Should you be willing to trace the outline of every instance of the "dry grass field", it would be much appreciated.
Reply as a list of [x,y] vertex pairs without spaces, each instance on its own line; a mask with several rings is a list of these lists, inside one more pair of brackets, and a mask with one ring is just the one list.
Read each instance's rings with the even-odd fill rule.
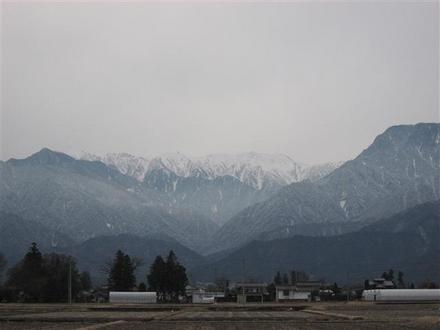
[[364,302],[336,303],[258,304],[239,305],[235,304],[197,305],[147,305],[74,304],[70,305],[58,304],[54,305],[46,304],[0,304],[0,329],[181,329],[185,330],[196,329],[200,330],[217,329],[250,329],[254,330],[263,329],[422,329],[440,329],[440,304],[377,304]]

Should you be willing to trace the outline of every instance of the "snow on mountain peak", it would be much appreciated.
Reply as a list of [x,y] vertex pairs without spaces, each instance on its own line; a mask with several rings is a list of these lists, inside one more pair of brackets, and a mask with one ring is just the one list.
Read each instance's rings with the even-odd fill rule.
[[286,154],[267,154],[252,152],[236,154],[212,154],[200,157],[189,157],[180,153],[173,153],[163,154],[156,157],[139,157],[124,153],[110,153],[103,156],[99,156],[83,152],[78,158],[86,160],[98,160],[117,169],[122,173],[133,177],[142,182],[147,173],[153,170],[162,169],[181,177],[197,177],[201,176],[211,179],[226,176],[231,176],[259,190],[268,185],[278,185],[282,186],[307,179],[315,180],[326,175],[343,163],[332,163],[310,166],[296,162]]
[[147,158],[134,156],[130,154],[126,153],[108,153],[103,156],[100,156],[86,152],[82,152],[78,158],[80,159],[92,161],[101,161],[107,165],[115,168],[123,174],[131,176],[135,178],[140,181],[142,181],[148,168],[148,166],[151,160]]

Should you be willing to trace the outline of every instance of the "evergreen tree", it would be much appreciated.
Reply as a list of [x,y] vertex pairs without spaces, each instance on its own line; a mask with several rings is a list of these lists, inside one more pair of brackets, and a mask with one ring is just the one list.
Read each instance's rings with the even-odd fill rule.
[[387,273],[386,271],[382,274],[382,278],[383,278],[388,281],[394,281],[394,273],[393,269],[390,269]]
[[295,285],[298,280],[297,276],[297,272],[294,270],[293,270],[290,272],[290,276],[292,285]]
[[89,272],[85,271],[84,271],[80,273],[79,277],[81,285],[81,290],[87,291],[91,289],[92,287],[92,283],[91,278]]
[[24,257],[23,260],[16,265],[9,271],[8,276],[7,286],[17,288],[22,290],[24,294],[24,300],[30,302],[35,302],[44,301],[43,292],[46,280],[45,277],[45,271],[43,265],[43,257],[35,242],[33,242],[29,250]]
[[124,272],[125,276],[124,279],[125,283],[125,287],[129,290],[136,286],[135,267],[133,262],[129,255],[125,255],[124,258]]
[[110,291],[130,291],[134,288],[136,284],[136,280],[134,272],[135,268],[129,255],[125,255],[121,250],[118,250],[112,263],[108,278],[108,287]]
[[394,281],[394,270],[392,269],[390,269],[388,273],[388,276],[390,281]]
[[404,273],[401,271],[399,271],[398,274],[398,287],[401,288],[405,288],[405,287],[404,278],[403,280]]
[[138,286],[138,292],[146,292],[147,290],[145,283],[141,282]]
[[188,283],[188,279],[186,273],[186,269],[178,261],[175,253],[171,250],[167,258],[166,263],[166,287],[167,285],[166,291],[169,296],[171,301],[178,302],[178,297],[185,294],[185,288]]
[[158,300],[161,301],[165,300],[165,296],[166,266],[165,262],[160,255],[155,258],[153,263],[150,268],[150,272],[148,276],[147,275],[147,279],[149,286],[149,290],[156,292],[158,296]]
[[179,263],[176,256],[171,250],[165,262],[161,256],[157,256],[150,268],[150,272],[147,278],[150,290],[157,292],[160,301],[170,301],[177,302],[179,295],[185,295],[185,288],[188,283],[185,267]]

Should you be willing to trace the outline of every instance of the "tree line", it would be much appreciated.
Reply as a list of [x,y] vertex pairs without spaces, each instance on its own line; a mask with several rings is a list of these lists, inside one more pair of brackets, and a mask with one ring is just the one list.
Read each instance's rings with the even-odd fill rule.
[[[3,281],[2,276],[6,267],[6,260],[0,252],[0,301],[31,302],[47,303],[56,302],[67,302],[70,294],[74,301],[86,301],[90,296],[85,294],[93,288],[89,272],[80,272],[73,257],[62,254],[53,253],[42,255],[36,243],[32,243],[28,251],[18,263],[8,270],[5,282],[1,285]],[[188,283],[185,267],[179,262],[174,252],[170,251],[165,260],[158,255],[150,267],[149,273],[145,278],[145,282],[137,284],[136,271],[142,262],[139,258],[129,256],[119,249],[111,261],[105,265],[104,270],[107,277],[105,289],[109,291],[156,291],[160,302],[178,302],[180,296],[185,296],[185,288]]]
[[[146,278],[148,284],[148,291],[152,291],[157,293],[158,302],[179,302],[179,296],[185,296],[185,288],[188,283],[185,267],[179,262],[175,254],[171,249],[165,261],[160,255],[156,257],[150,268],[149,273]],[[109,291],[131,291],[136,290],[136,281],[135,270],[140,263],[133,258],[119,250],[118,250],[111,264],[108,274],[107,284]],[[141,282],[137,288],[137,291],[146,291],[147,287],[145,283]]]
[[[93,288],[89,272],[80,272],[73,257],[62,254],[53,253],[42,255],[36,243],[32,243],[28,251],[18,263],[8,270],[3,286],[1,286],[3,280],[2,276],[7,265],[5,257],[0,253],[0,301],[33,302],[67,302],[69,296],[68,285],[70,281],[71,295],[76,302],[86,302],[89,296],[85,294]],[[181,264],[173,251],[169,251],[165,259],[160,255],[155,258],[149,269],[148,274],[137,284],[136,273],[143,260],[125,254],[122,250],[118,250],[110,261],[105,264],[104,270],[107,280],[103,291],[156,291],[159,302],[178,302],[184,295],[188,280],[185,267]],[[309,275],[303,271],[294,270],[283,274],[278,271],[275,275],[272,282],[266,287],[269,301],[275,299],[275,286],[280,285],[294,285],[298,282],[309,280]],[[404,272],[398,271],[397,274],[391,269],[382,273],[382,278],[393,283],[395,288],[415,288],[414,283],[404,283]],[[228,279],[218,277],[212,285],[211,291],[225,291],[225,297],[231,296]],[[345,299],[342,289],[336,283],[320,287],[325,292],[332,292],[330,299]],[[418,285],[419,288],[438,288],[437,283],[427,280]],[[365,280],[363,289],[371,289],[369,280]]]
[[[88,272],[79,272],[75,261],[72,257],[61,254],[54,253],[43,255],[39,250],[36,243],[32,243],[31,247],[20,262],[19,262],[8,271],[6,280],[4,286],[8,290],[2,290],[2,298],[8,301],[29,302],[64,302],[68,300],[68,283],[70,277],[72,297],[78,297],[81,291],[89,290],[91,286],[90,276]],[[5,264],[4,258],[0,258],[3,260],[3,268]]]

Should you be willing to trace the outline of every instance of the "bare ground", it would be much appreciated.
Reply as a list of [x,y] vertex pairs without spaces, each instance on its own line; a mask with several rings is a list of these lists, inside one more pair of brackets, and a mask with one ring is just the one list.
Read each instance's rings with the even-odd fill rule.
[[204,330],[219,329],[223,330],[236,329],[343,329],[440,329],[440,304],[378,304],[367,302],[333,303],[259,304],[240,305],[234,304],[202,305],[147,305],[75,304],[71,305],[57,304],[0,304],[0,329],[79,329],[83,330],[102,329],[161,329]]

